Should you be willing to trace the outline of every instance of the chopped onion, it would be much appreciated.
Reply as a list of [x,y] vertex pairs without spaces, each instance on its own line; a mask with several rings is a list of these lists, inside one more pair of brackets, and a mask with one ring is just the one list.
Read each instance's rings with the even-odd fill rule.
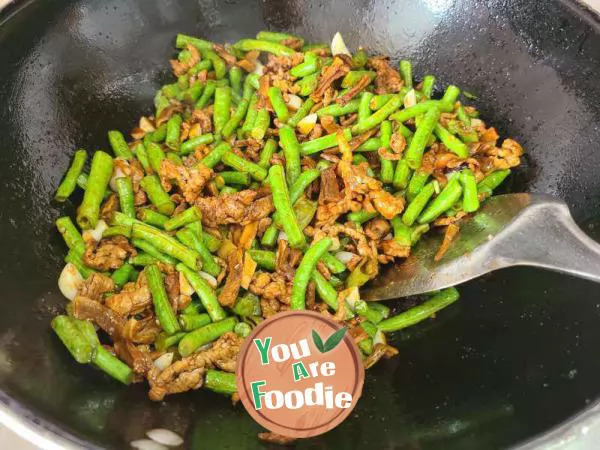
[[374,345],[379,344],[387,344],[387,342],[386,338],[384,334],[381,330],[378,329],[373,338],[373,343]]
[[253,73],[257,74],[261,77],[264,73],[265,68],[264,67],[257,59],[255,70],[254,68]]
[[356,255],[353,253],[346,251],[341,251],[337,253],[336,252],[335,256],[338,260],[344,264],[348,264]]
[[97,223],[96,227],[92,230],[85,230],[83,234],[85,238],[86,237],[90,237],[92,238],[96,241],[100,241],[102,238],[103,233],[108,227],[108,226],[105,221],[101,220],[100,219]]
[[162,371],[172,364],[174,355],[174,353],[170,352],[162,355],[156,359],[153,363],[155,367]]
[[68,262],[63,269],[59,277],[58,282],[59,289],[64,296],[70,300],[74,299],[80,286],[84,280],[82,276],[74,265]]
[[302,105],[302,100],[299,96],[292,94],[288,94],[287,96],[287,100],[286,105],[291,109],[295,111],[299,109]]
[[350,56],[352,56],[347,47],[343,39],[343,38],[338,31],[334,36],[331,43],[331,52],[333,56],[340,54],[344,54]]
[[117,192],[115,181],[117,178],[124,177],[127,175],[122,171],[121,166],[123,163],[128,165],[127,161],[121,158],[115,158],[116,163],[117,162],[114,166],[113,174],[112,175],[109,184],[110,187],[113,192]]
[[279,235],[278,236],[278,241],[281,240],[288,241],[288,237],[286,233],[284,231],[280,231]]
[[140,450],[167,450],[169,448],[159,443],[149,439],[141,439],[139,440],[131,441],[130,444],[131,447]]
[[166,429],[159,428],[147,431],[146,435],[153,440],[161,444],[174,447],[183,444],[184,440],[177,434],[172,431]]
[[412,89],[408,91],[404,97],[403,103],[405,108],[408,108],[417,104],[415,91],[416,90]]
[[179,274],[179,285],[180,293],[184,295],[190,296],[194,294],[194,290],[185,276],[181,271]]
[[199,271],[198,273],[201,277],[205,279],[212,288],[216,288],[218,283],[215,277],[203,271]]
[[316,113],[311,113],[299,121],[297,127],[300,132],[304,135],[308,135],[312,131],[315,126],[317,122],[318,117]]

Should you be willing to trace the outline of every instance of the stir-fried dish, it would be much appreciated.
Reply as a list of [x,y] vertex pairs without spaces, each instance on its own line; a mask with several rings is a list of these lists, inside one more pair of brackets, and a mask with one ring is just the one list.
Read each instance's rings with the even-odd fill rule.
[[426,231],[445,233],[436,259],[441,259],[460,231],[460,221],[474,213],[519,163],[523,150],[513,139],[500,140],[495,128],[486,126],[475,108],[459,102],[460,90],[451,84],[434,100],[435,77],[427,74],[417,84],[409,61],[400,61],[398,71],[387,56],[369,56],[361,47],[351,55],[338,33],[330,46],[306,44],[302,38],[283,33],[261,32],[256,39],[243,39],[232,45],[222,45],[184,35],[177,35],[178,56],[170,62],[176,81],[161,88],[154,98],[155,114],[141,119],[128,138],[118,131],[109,131],[108,138],[114,155],[96,150],[86,174],[86,150],[78,150],[56,194],[56,201],[66,201],[79,185],[84,194],[75,221],[65,216],[55,222],[69,249],[59,281],[61,291],[70,301],[64,314],[53,319],[52,327],[78,363],[91,363],[123,383],[148,381],[150,399],[161,402],[168,395],[203,388],[236,397],[234,370],[241,343],[257,323],[281,311],[306,309],[316,311],[344,324],[362,352],[366,368],[398,352],[386,342],[386,334],[418,323],[458,299],[457,289],[451,288],[393,306],[361,300],[360,287],[377,276],[383,264],[400,264]]

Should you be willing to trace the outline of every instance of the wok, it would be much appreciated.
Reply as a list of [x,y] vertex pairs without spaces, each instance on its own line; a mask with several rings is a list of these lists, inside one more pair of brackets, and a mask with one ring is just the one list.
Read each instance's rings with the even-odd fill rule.
[[[218,0],[51,0],[18,2],[2,12],[0,31],[0,285],[3,291],[0,306],[0,418],[47,446],[52,442],[89,447],[123,448],[153,427],[169,428],[185,436],[188,448],[263,448],[256,438],[258,428],[239,406],[233,409],[228,400],[212,393],[198,392],[169,397],[163,404],[149,402],[144,385],[123,387],[90,367],[76,365],[50,330],[48,321],[66,305],[55,284],[66,251],[52,223],[57,216],[73,212],[73,204],[55,205],[49,202],[75,148],[107,148],[107,129],[131,130],[140,114],[150,114],[154,91],[170,77],[167,60],[173,55],[175,33],[181,32],[229,42],[266,28],[294,32],[316,41],[327,41],[339,29],[352,49],[360,43],[370,50],[413,60],[417,76],[436,74],[439,90],[451,82],[478,96],[473,102],[502,135],[515,137],[527,150],[526,164],[510,178],[508,190],[546,192],[567,200],[577,221],[593,236],[600,208],[599,148],[600,136],[600,20],[589,11],[571,1],[367,0],[342,1]],[[520,445],[569,420],[567,427],[533,442],[543,446],[594,421],[593,407],[600,393],[600,358],[596,357],[600,335],[600,285],[534,269],[507,269],[462,286],[463,299],[433,320],[396,335],[400,356],[370,369],[362,398],[353,416],[331,433],[298,444],[302,448],[487,449]]]

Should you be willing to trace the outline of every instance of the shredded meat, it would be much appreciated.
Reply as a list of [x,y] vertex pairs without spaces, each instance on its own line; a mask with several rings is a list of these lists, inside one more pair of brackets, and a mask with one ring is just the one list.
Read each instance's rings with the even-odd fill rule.
[[176,312],[179,308],[180,289],[179,288],[179,273],[175,271],[170,271],[172,272],[166,274],[164,281],[165,289],[171,305],[172,309]]
[[248,223],[260,220],[270,215],[273,210],[272,198],[270,194],[259,197],[259,192],[252,190],[245,190],[237,193],[196,199],[196,204],[201,211],[203,225],[214,228],[224,224],[234,224],[247,225]]
[[171,182],[175,180],[187,203],[192,203],[197,199],[205,185],[214,175],[211,169],[201,164],[197,164],[194,168],[175,164],[166,158],[161,162],[160,171],[161,182],[166,191],[171,191]]
[[156,368],[152,368],[149,375],[150,389],[149,396],[151,400],[160,401],[167,395],[200,388],[203,383],[206,369],[215,367],[228,372],[234,372],[237,359],[243,339],[234,333],[229,332],[223,335],[208,349],[193,354],[174,363],[161,372]]
[[435,255],[434,259],[436,262],[442,259],[443,257],[449,249],[451,245],[456,238],[458,234],[460,229],[458,225],[452,223],[447,226],[444,236],[443,241]]
[[369,221],[364,227],[366,236],[370,239],[378,241],[384,237],[389,233],[391,229],[391,225],[387,220],[380,218],[376,218]]
[[233,307],[237,298],[241,285],[243,273],[243,250],[238,248],[230,253],[228,257],[228,270],[229,272],[225,284],[221,293],[218,298],[219,303],[223,306],[229,307]]
[[322,99],[327,89],[329,89],[334,81],[346,75],[351,70],[351,62],[348,62],[348,58],[344,58],[345,55],[336,55],[331,65],[324,68],[321,73],[317,87],[311,95],[311,98],[316,102]]
[[258,438],[262,441],[270,444],[283,445],[291,445],[298,439],[294,438],[288,437],[272,432],[263,432],[258,434]]
[[149,316],[139,320],[134,317],[129,318],[123,329],[123,335],[124,339],[140,344],[149,344],[153,343],[158,335],[162,330],[154,316]]
[[102,271],[106,271],[119,268],[123,265],[125,259],[133,255],[137,254],[136,250],[130,245],[128,239],[123,236],[115,236],[103,239],[97,242],[90,236],[84,236],[86,248],[82,258],[86,266]]
[[108,334],[114,342],[120,340],[124,337],[123,331],[126,324],[126,319],[109,308],[96,301],[86,297],[80,296],[76,296],[72,303],[73,307],[73,316],[78,319],[85,320],[90,320],[94,322]]
[[[249,286],[249,291],[258,296],[263,300],[268,302],[268,308],[275,309],[277,313],[280,309],[280,304],[288,305],[291,293],[291,282],[282,275],[278,273],[256,272]],[[265,314],[264,309],[262,314]]]
[[398,350],[386,344],[379,343],[375,345],[372,354],[367,357],[363,362],[366,370],[370,368],[382,358],[388,359],[398,354]]
[[379,256],[378,261],[383,264],[393,261],[394,258],[405,258],[410,255],[411,247],[406,245],[402,245],[398,243],[395,239],[390,239],[388,240],[384,240],[379,244],[379,248],[380,248],[383,254]]
[[105,303],[110,309],[123,316],[127,316],[137,314],[143,311],[152,305],[152,299],[150,291],[148,287],[145,275],[142,272],[135,283],[127,283],[119,293],[107,298]]
[[119,205],[119,201],[118,197],[114,192],[103,202],[100,212],[100,217],[106,222],[111,222],[115,212],[118,210]]
[[364,75],[357,84],[356,84],[343,95],[336,99],[336,103],[344,105],[361,92],[369,85],[371,81],[369,75]]
[[376,91],[378,94],[393,93],[399,92],[403,85],[403,82],[400,74],[389,65],[389,61],[388,57],[378,56],[369,59],[367,64],[370,68],[374,69],[377,73],[375,80]]
[[116,341],[113,347],[117,357],[122,360],[133,369],[134,372],[139,375],[145,375],[150,371],[153,366],[153,362],[149,352],[143,350],[139,347],[128,341]]
[[115,288],[115,284],[111,278],[103,274],[94,272],[81,284],[78,290],[77,295],[89,298],[101,302],[104,294],[113,291]]

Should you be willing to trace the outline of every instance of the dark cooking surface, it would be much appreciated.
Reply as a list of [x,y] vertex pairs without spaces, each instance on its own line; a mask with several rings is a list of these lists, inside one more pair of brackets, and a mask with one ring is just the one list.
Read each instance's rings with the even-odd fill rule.
[[[413,59],[418,78],[428,69],[445,87],[450,81],[479,96],[475,103],[484,117],[498,126],[501,135],[512,135],[528,150],[529,167],[513,176],[512,188],[549,192],[566,198],[578,220],[592,220],[600,214],[599,146],[600,138],[600,24],[588,14],[567,2],[495,2],[435,0],[407,1],[172,1],[162,0],[78,1],[33,1],[0,28],[0,244],[3,252],[0,261],[0,385],[4,392],[69,433],[99,446],[124,447],[129,440],[142,438],[145,430],[159,426],[176,430],[203,448],[257,448],[256,427],[239,406],[233,410],[225,399],[209,393],[172,396],[162,405],[148,402],[145,386],[126,388],[73,361],[49,331],[49,320],[66,304],[55,286],[65,248],[51,222],[70,209],[47,204],[75,148],[107,148],[106,129],[130,129],[140,114],[149,113],[154,92],[168,76],[167,61],[173,51],[174,34],[184,32],[223,42],[254,34],[264,27],[295,31],[314,40],[327,41],[339,29],[352,49],[359,42],[372,50]],[[334,431],[301,445],[308,448],[486,449],[514,445],[557,424],[595,400],[600,392],[600,360],[596,357],[600,333],[600,288],[594,284],[536,270],[510,269],[462,287],[463,298],[435,320],[399,335],[400,356],[370,371],[362,401],[350,420]]]

